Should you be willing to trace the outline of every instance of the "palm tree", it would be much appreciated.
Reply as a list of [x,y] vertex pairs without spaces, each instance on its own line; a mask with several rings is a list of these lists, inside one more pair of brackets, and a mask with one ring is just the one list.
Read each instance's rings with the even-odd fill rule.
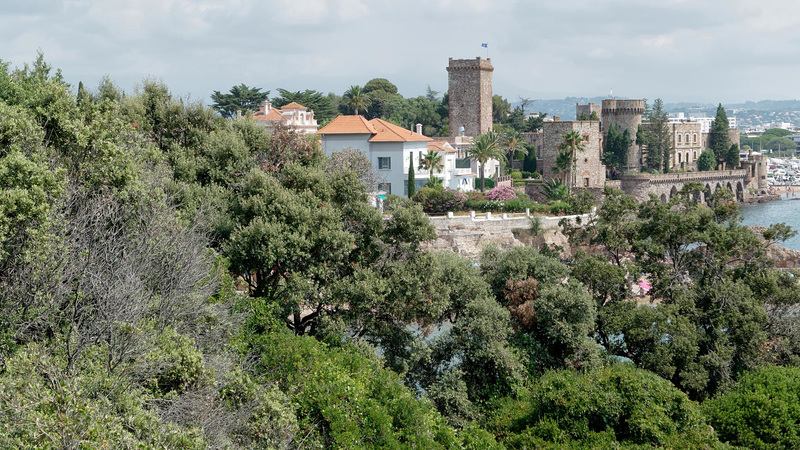
[[429,183],[433,182],[434,178],[433,174],[435,170],[436,171],[441,171],[443,168],[442,160],[442,156],[437,152],[429,150],[425,155],[421,156],[420,161],[419,168],[425,170],[429,170]]
[[359,109],[365,112],[367,111],[370,100],[363,88],[357,85],[352,85],[343,95],[343,100],[346,106],[354,111],[354,115],[359,115]]
[[481,191],[485,191],[485,186],[484,167],[486,162],[490,159],[496,159],[502,161],[505,159],[501,152],[498,149],[499,136],[495,133],[490,131],[478,136],[472,147],[467,150],[468,157],[473,158],[479,163],[481,180]]
[[555,163],[555,167],[552,168],[554,174],[559,175],[560,181],[565,182],[566,184],[566,179],[568,170],[571,164],[571,160],[570,153],[564,150],[559,150],[559,152],[556,156]]
[[511,130],[505,134],[504,133],[502,145],[508,161],[508,170],[509,172],[513,170],[513,161],[516,153],[520,153],[526,156],[528,155],[528,150],[524,143],[520,134],[516,130]]
[[577,160],[575,156],[577,151],[584,152],[584,144],[582,135],[576,130],[572,129],[565,133],[563,137],[563,141],[559,148],[562,152],[569,155],[569,181],[566,183],[570,188],[574,187],[574,175],[573,171]]

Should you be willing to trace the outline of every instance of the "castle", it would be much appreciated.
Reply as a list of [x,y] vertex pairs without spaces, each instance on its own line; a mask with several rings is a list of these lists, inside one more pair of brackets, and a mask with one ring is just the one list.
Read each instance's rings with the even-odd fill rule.
[[[672,196],[688,181],[706,182],[705,197],[721,187],[729,187],[741,201],[753,193],[766,191],[766,161],[762,155],[750,155],[741,161],[741,168],[714,175],[708,172],[694,173],[644,174],[642,171],[648,148],[636,142],[637,132],[648,124],[642,120],[645,113],[645,101],[641,99],[608,99],[603,100],[601,105],[590,103],[586,105],[576,104],[576,121],[562,121],[557,116],[551,121],[546,121],[538,132],[525,134],[526,140],[535,147],[538,170],[544,179],[560,178],[573,187],[599,191],[608,184],[616,185],[641,200],[647,199],[649,193],[653,193],[665,200]],[[492,129],[492,60],[478,57],[474,59],[450,59],[448,64],[450,133],[449,140],[458,148],[464,145],[463,139],[466,135],[474,137]],[[673,171],[696,171],[698,157],[708,145],[708,133],[703,133],[702,122],[677,119],[668,122],[674,150],[668,165]],[[627,166],[621,180],[606,182],[606,167],[602,161],[604,141],[611,127],[617,127],[620,132],[628,131],[631,141],[628,151]],[[569,180],[562,174],[557,173],[556,162],[564,136],[569,131],[577,132],[582,138],[581,151],[574,155],[573,164],[569,171]],[[730,142],[739,143],[739,129],[729,128]]]

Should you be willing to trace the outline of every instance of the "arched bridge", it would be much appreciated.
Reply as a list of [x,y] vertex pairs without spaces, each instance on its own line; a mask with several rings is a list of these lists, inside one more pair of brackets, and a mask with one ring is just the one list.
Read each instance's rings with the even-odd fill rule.
[[698,182],[705,188],[704,192],[696,193],[697,200],[706,202],[715,191],[726,188],[735,194],[737,200],[742,201],[749,197],[749,186],[752,178],[748,170],[742,169],[733,170],[680,173],[656,174],[647,174],[643,173],[623,175],[621,182],[621,187],[624,192],[634,196],[640,201],[645,201],[649,199],[649,194],[653,194],[657,197],[666,202],[680,191],[687,182]]

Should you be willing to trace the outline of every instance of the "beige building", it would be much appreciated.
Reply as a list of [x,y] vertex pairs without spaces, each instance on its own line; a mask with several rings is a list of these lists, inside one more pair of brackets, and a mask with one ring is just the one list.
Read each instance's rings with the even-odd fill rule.
[[264,127],[268,133],[274,131],[279,122],[292,127],[302,134],[313,134],[317,132],[318,126],[317,122],[314,117],[314,113],[306,107],[295,102],[290,103],[280,108],[273,107],[271,103],[267,101],[262,106],[260,110],[253,114],[253,119]]
[[671,169],[675,171],[683,170],[688,171],[697,170],[697,161],[704,149],[700,123],[694,122],[682,122],[669,123],[669,128],[672,135],[674,152],[670,164]]
[[530,141],[536,147],[537,168],[545,180],[556,179],[566,179],[566,175],[555,173],[556,159],[558,155],[566,133],[571,130],[577,131],[583,138],[583,151],[576,153],[571,175],[570,185],[580,188],[600,189],[604,188],[606,169],[601,159],[602,155],[602,133],[599,121],[565,121],[555,120],[551,122],[545,122],[540,132],[530,136]]

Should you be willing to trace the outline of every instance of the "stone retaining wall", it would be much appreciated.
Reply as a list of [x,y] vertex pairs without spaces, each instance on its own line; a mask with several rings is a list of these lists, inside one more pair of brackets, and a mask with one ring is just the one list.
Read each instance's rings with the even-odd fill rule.
[[[528,245],[537,237],[532,236],[524,231],[531,229],[531,214],[512,214],[478,213],[472,212],[467,216],[456,216],[450,215],[430,218],[437,232],[437,239],[425,245],[425,248],[438,249],[450,249],[473,260],[477,258],[485,245],[490,244],[498,245],[502,249],[507,250],[517,246]],[[568,249],[566,237],[561,233],[558,225],[559,221],[565,218],[573,223],[580,219],[581,223],[585,223],[591,218],[589,214],[582,215],[555,217],[539,216],[542,232],[538,239],[549,245],[558,245]]]

